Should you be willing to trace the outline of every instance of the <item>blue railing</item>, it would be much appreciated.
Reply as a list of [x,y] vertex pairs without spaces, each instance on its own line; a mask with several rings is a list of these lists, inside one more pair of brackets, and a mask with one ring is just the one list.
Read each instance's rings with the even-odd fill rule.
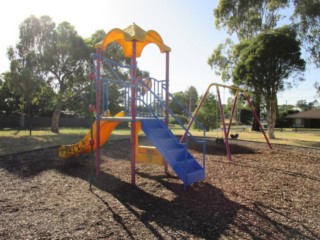
[[[202,124],[197,121],[186,108],[185,109],[182,105],[173,95],[169,93],[169,97],[178,104],[187,115],[188,117],[192,119],[199,129],[203,131],[203,135],[202,140],[199,139],[195,137],[191,134],[190,130],[187,129],[182,122],[172,111],[167,105],[166,107],[165,101],[160,99],[144,81],[138,81],[137,84],[139,84],[148,89],[150,93],[154,96],[154,98],[158,100],[162,107],[162,109],[165,109],[175,120],[180,126],[187,134],[186,135],[187,137],[185,141],[186,146],[188,149],[189,140],[189,136],[195,142],[202,143],[203,145],[203,156],[202,163],[204,169],[205,167],[205,162],[206,142],[206,131]],[[141,102],[146,106],[150,113],[154,117],[158,119],[159,119],[160,116],[154,113],[148,104],[146,104],[144,100],[138,97],[140,97],[138,94],[137,98],[137,102]],[[166,88],[164,84],[163,83],[162,87],[163,92],[165,92]],[[152,80],[156,81],[158,80],[154,79]]]
[[[153,78],[148,78],[144,79],[136,79],[137,84],[135,86],[137,94],[137,105],[136,110],[137,108],[136,115],[139,117],[150,117],[154,115],[149,112],[150,108],[154,114],[158,117],[164,117],[165,111],[164,105],[161,103],[165,101],[165,89],[164,91],[165,80],[160,81]],[[131,104],[130,106],[131,98],[131,90],[132,84],[124,89],[125,99],[125,111],[129,117],[131,115]]]

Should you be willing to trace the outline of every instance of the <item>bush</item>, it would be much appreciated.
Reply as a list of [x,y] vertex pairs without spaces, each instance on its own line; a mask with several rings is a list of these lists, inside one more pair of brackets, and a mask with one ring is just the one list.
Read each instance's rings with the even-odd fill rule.
[[[184,124],[188,124],[189,120],[186,116],[177,114],[175,116]],[[173,116],[170,116],[169,119],[169,124],[179,124]]]

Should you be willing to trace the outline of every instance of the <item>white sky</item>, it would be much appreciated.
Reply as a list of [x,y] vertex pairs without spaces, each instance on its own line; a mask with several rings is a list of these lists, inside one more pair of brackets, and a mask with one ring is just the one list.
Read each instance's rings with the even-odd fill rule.
[[[1,35],[0,40],[0,73],[9,70],[9,63],[6,53],[8,46],[15,45],[18,40],[18,29],[23,20],[32,15],[39,17],[43,15],[49,15],[56,24],[66,21],[73,25],[80,35],[85,38],[90,36],[97,30],[102,29],[107,32],[114,28],[125,28],[134,22],[145,30],[155,30],[161,35],[166,45],[170,46],[172,50],[170,54],[170,92],[184,91],[190,86],[195,86],[200,96],[204,93],[210,83],[215,82],[221,83],[220,79],[208,65],[207,60],[214,48],[226,38],[224,31],[215,30],[214,23],[213,10],[217,4],[218,0],[111,0],[70,1],[66,0],[45,1],[41,0],[9,0],[1,3],[0,16]],[[315,100],[316,92],[313,85],[316,80],[320,81],[320,71],[309,67],[305,75],[307,80],[292,89],[279,94],[279,104],[293,104],[302,99],[308,102]],[[138,59],[139,68],[150,72],[151,76],[163,80],[165,76],[165,56],[153,45],[148,45],[142,53],[142,57]]]

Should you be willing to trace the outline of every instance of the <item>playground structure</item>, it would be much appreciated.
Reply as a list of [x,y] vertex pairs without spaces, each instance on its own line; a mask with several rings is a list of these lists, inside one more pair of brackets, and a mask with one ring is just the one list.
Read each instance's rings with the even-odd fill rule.
[[[92,71],[90,75],[96,94],[96,107],[90,106],[90,112],[95,111],[96,120],[92,125],[90,132],[77,144],[61,146],[59,152],[59,157],[72,157],[84,153],[95,151],[95,163],[96,175],[99,175],[101,159],[100,152],[101,146],[107,142],[114,128],[121,122],[129,122],[131,130],[131,145],[130,149],[131,177],[131,183],[135,185],[136,179],[135,180],[136,163],[150,163],[163,165],[166,173],[169,165],[183,182],[185,187],[195,182],[202,181],[205,177],[205,129],[194,118],[193,120],[203,132],[203,138],[195,138],[169,108],[169,99],[176,102],[191,119],[192,115],[169,93],[169,54],[171,49],[165,45],[160,35],[154,30],[145,31],[135,24],[133,24],[123,30],[116,28],[108,32],[105,37],[100,43],[96,44],[96,53],[91,55],[92,61]],[[143,79],[137,76],[137,63],[136,58],[140,57],[145,46],[152,43],[159,47],[161,53],[164,53],[166,61],[165,68],[165,80],[158,80],[154,78]],[[131,62],[130,66],[124,66],[119,64],[114,61],[103,56],[103,52],[107,49],[108,45],[114,42],[118,43],[123,49],[125,57],[131,58]],[[122,98],[123,104],[123,111],[113,116],[110,116],[108,105],[110,100],[109,90],[111,85],[117,85],[123,94]],[[185,143],[181,143],[168,127],[168,120],[170,114],[181,126],[186,131],[185,138]],[[203,148],[202,161],[196,159],[188,150],[188,138],[203,144]],[[139,141],[138,134],[141,129],[154,146],[140,146]],[[130,83],[121,78],[119,72],[119,68],[123,71],[129,71],[130,79]]]
[[[193,116],[190,120],[188,124],[187,129],[188,131],[190,129],[200,110],[202,106],[210,91],[211,87],[215,87],[216,89],[218,106],[219,106],[220,115],[222,126],[224,139],[216,139],[218,144],[218,142],[225,143],[226,149],[227,159],[232,160],[230,147],[229,140],[229,135],[233,139],[238,137],[238,134],[234,135],[230,134],[231,127],[240,92],[243,95],[249,106],[252,112],[253,116],[255,120],[258,124],[259,128],[265,139],[270,149],[273,149],[261,124],[253,106],[250,100],[248,92],[244,89],[238,87],[232,86],[223,85],[223,84],[212,83],[210,84],[193,114]],[[229,122],[227,127],[224,114],[220,91],[220,87],[226,88],[235,91],[235,95],[232,107]],[[185,141],[187,130],[186,133],[181,137],[180,141],[183,142]]]
[[[174,97],[169,91],[169,54],[171,49],[165,45],[160,35],[154,30],[145,31],[135,24],[123,30],[116,28],[108,32],[103,40],[96,45],[96,53],[91,54],[92,62],[92,71],[90,76],[92,87],[96,94],[96,106],[90,105],[89,112],[95,112],[95,122],[91,124],[91,131],[77,144],[61,146],[59,153],[59,157],[73,157],[81,154],[95,151],[95,163],[96,175],[99,175],[101,162],[100,149],[108,140],[114,129],[122,122],[129,122],[131,130],[130,161],[131,165],[131,183],[135,184],[136,163],[146,163],[163,165],[166,174],[169,165],[183,182],[185,187],[193,183],[204,180],[205,176],[205,163],[206,141],[205,129],[196,119],[197,115],[203,104],[211,87],[216,86],[220,113],[224,136],[222,140],[226,145],[227,157],[231,161],[231,153],[228,139],[236,105],[240,92],[244,95],[261,130],[270,148],[272,148],[249,99],[249,94],[243,89],[214,83],[210,84],[206,92],[192,116]],[[165,53],[165,80],[159,80],[150,77],[143,79],[137,75],[137,63],[136,58],[140,57],[145,46],[152,43],[159,47],[161,53]],[[229,88],[235,90],[235,98],[228,127],[226,125],[220,94],[219,87]],[[112,42],[118,43],[123,48],[124,56],[132,59],[130,66],[125,66],[103,56],[103,53]],[[110,90],[112,85],[116,85],[122,91],[122,111],[111,117],[109,112]],[[191,120],[186,128],[169,107],[169,100],[174,101]],[[197,159],[188,151],[189,137],[195,142],[201,143],[203,147],[202,159]],[[168,127],[168,120],[170,114],[185,132],[180,140],[174,135]],[[154,146],[140,146],[138,133],[142,130]],[[203,132],[203,137],[195,138],[189,131],[194,122]],[[120,72],[128,71],[130,82],[121,78]]]

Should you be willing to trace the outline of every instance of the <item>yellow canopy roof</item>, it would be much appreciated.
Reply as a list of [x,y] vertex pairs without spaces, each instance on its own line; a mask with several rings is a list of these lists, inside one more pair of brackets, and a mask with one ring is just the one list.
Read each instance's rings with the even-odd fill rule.
[[159,48],[162,53],[171,51],[170,47],[166,46],[163,41],[161,37],[157,32],[153,30],[145,31],[134,23],[123,30],[117,28],[113,29],[107,33],[103,41],[97,44],[96,43],[96,48],[100,48],[104,51],[110,43],[115,41],[121,45],[123,49],[125,57],[132,57],[132,41],[137,39],[136,50],[136,57],[140,57],[143,49],[147,44],[152,43],[156,44]]

